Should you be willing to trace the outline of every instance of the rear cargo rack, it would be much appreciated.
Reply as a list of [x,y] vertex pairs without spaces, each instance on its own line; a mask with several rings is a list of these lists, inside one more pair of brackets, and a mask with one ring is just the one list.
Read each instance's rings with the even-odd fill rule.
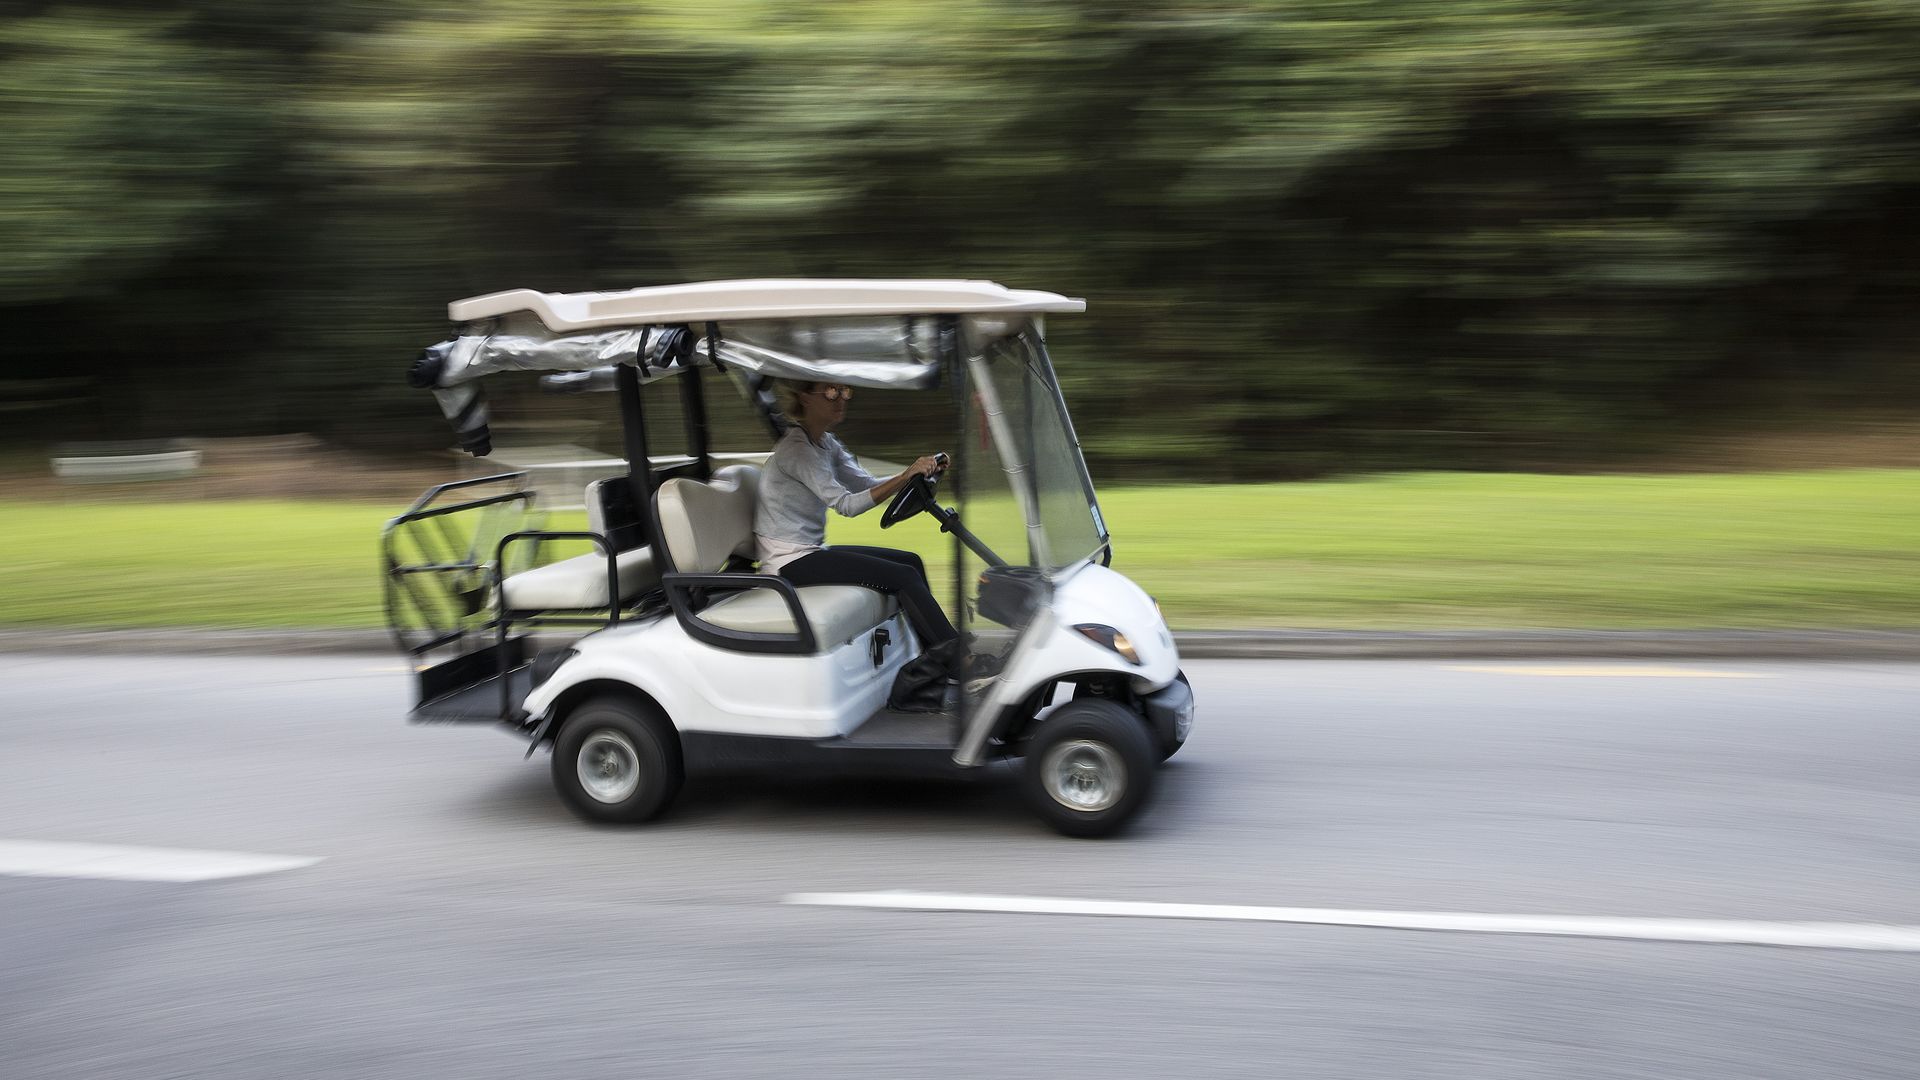
[[[401,650],[415,657],[438,648],[463,644],[468,635],[492,627],[489,606],[498,575],[499,539],[535,525],[533,493],[526,489],[526,473],[512,472],[451,482],[432,487],[382,530],[381,551],[384,574],[384,609],[389,629]],[[449,501],[444,498],[453,491],[465,497]]]

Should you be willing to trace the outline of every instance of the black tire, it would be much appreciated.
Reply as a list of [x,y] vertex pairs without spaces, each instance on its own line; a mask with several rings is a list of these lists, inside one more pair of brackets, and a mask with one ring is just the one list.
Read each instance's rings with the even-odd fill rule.
[[561,727],[554,743],[552,775],[557,790],[572,811],[588,821],[627,824],[643,822],[657,816],[677,795],[684,778],[681,751],[675,730],[657,710],[622,697],[598,697],[576,706]]
[[[1156,759],[1163,763],[1179,751],[1184,744],[1184,739],[1178,740],[1162,737],[1157,729],[1150,727],[1150,740],[1156,748],[1155,753]],[[1096,692],[1084,684],[1076,687],[1072,700],[1077,702],[1082,701],[1114,701],[1114,697]],[[1177,676],[1182,683],[1187,681],[1183,672]]]
[[1150,799],[1161,755],[1144,721],[1134,712],[1109,700],[1081,699],[1060,706],[1043,720],[1028,744],[1020,782],[1023,794],[1037,815],[1062,834],[1078,837],[1108,836],[1123,828]]

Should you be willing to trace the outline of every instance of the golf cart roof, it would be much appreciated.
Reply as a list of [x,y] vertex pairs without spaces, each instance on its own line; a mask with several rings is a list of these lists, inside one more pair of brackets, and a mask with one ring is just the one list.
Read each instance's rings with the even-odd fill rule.
[[451,321],[464,323],[523,312],[533,313],[548,330],[561,333],[615,327],[707,322],[827,317],[1007,313],[1083,313],[1086,301],[1041,291],[1008,289],[990,281],[962,280],[769,279],[693,283],[610,292],[550,293],[518,289],[459,300],[448,305]]

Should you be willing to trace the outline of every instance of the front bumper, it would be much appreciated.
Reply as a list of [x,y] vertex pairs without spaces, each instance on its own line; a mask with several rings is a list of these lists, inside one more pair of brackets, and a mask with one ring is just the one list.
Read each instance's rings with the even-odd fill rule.
[[1140,698],[1147,719],[1168,751],[1183,745],[1189,735],[1195,712],[1195,701],[1188,678],[1180,671],[1172,683],[1158,691],[1145,695]]

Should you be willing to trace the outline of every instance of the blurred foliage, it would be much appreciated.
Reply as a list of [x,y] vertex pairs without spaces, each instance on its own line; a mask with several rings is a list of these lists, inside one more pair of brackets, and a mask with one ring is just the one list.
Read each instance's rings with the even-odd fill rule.
[[431,403],[398,377],[418,347],[443,335],[447,300],[513,286],[572,291],[731,276],[964,275],[1088,297],[1089,314],[1053,322],[1056,357],[1095,465],[1242,480],[1359,467],[1544,465],[1757,405],[1912,400],[1920,197],[1920,7],[1907,0],[1446,0],[1113,3],[1109,0],[905,2],[407,0],[301,5],[265,0],[10,5],[0,39],[0,304],[10,328],[0,381],[87,373],[99,382],[91,410],[19,414],[15,434],[232,434],[310,429],[351,441],[447,441]]

